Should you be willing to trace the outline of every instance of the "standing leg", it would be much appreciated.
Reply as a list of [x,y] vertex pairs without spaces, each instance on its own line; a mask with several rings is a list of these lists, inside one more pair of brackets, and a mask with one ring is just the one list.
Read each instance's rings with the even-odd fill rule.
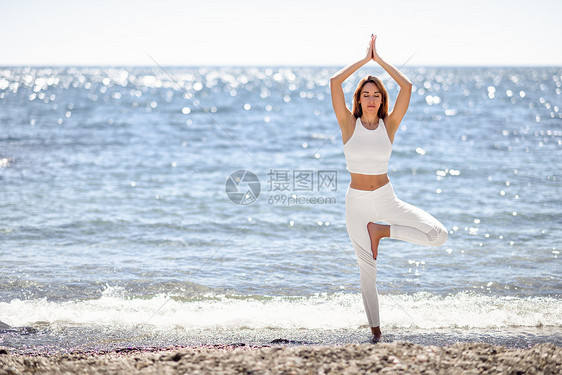
[[371,242],[367,226],[368,222],[377,220],[372,202],[368,197],[369,193],[353,189],[349,189],[346,195],[346,227],[356,255],[360,271],[360,279],[362,298],[370,327],[373,334],[373,340],[377,342],[381,338],[378,296],[378,292],[376,286],[376,262],[371,249]]

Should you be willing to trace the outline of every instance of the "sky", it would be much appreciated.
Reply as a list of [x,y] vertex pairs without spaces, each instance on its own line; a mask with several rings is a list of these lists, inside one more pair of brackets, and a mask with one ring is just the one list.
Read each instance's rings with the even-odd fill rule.
[[285,0],[281,1],[231,0],[196,1],[186,0],[92,0],[88,1],[68,0],[0,0],[0,66],[43,65],[154,65],[152,58],[162,65],[262,66],[267,65],[346,65],[363,58],[371,33],[377,34],[377,49],[382,58],[394,64],[425,65],[493,66],[502,65],[513,66],[562,65],[562,51],[561,0],[368,0],[337,1],[329,0]]

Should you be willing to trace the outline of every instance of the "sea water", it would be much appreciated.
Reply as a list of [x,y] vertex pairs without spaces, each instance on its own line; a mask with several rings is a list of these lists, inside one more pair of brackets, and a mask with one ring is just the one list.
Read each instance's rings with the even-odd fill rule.
[[[1,345],[25,352],[243,342],[260,345],[276,343],[332,344],[367,341],[369,331],[360,293],[358,268],[344,222],[345,193],[351,177],[346,173],[340,131],[331,106],[329,78],[341,67],[149,67],[3,67],[0,73],[0,321],[15,328],[0,330]],[[410,67],[401,68],[414,84],[409,110],[396,135],[388,173],[398,198],[427,210],[450,230],[447,244],[433,248],[385,239],[379,247],[377,284],[379,288],[382,329],[388,340],[403,339],[434,345],[468,339],[524,347],[541,341],[562,344],[562,216],[562,175],[562,67]],[[356,83],[366,74],[380,75],[388,89],[392,105],[399,88],[381,68],[365,66],[343,84],[349,108]]]

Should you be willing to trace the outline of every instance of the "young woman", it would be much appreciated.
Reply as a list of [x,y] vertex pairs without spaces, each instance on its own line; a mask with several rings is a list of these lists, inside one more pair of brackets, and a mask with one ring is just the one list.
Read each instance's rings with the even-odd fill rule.
[[[408,108],[411,94],[412,84],[406,76],[397,69],[383,60],[377,53],[375,43],[377,37],[372,35],[365,58],[344,68],[331,77],[330,83],[333,107],[342,133],[344,153],[348,170],[351,176],[351,182],[346,193],[346,227],[357,257],[360,270],[360,281],[363,300],[374,343],[380,341],[381,337],[378,298],[376,283],[376,263],[380,238],[388,237],[426,246],[440,246],[447,240],[447,230],[441,223],[428,213],[397,198],[387,175],[388,164],[396,132]],[[376,61],[396,82],[400,88],[394,107],[390,113],[387,91],[379,78],[369,75],[360,81],[354,94],[352,113],[346,107],[342,84],[352,73],[371,60]]]

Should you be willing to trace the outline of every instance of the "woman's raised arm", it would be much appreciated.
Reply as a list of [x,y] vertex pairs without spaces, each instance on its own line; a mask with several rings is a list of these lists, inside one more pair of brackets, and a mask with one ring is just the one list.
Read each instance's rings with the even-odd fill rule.
[[362,66],[368,62],[373,58],[373,53],[374,39],[371,40],[367,49],[366,57],[342,69],[333,75],[330,80],[330,85],[333,108],[337,118],[338,124],[342,127],[349,119],[352,115],[351,111],[346,106],[344,93],[342,87],[342,83],[351,75]]

